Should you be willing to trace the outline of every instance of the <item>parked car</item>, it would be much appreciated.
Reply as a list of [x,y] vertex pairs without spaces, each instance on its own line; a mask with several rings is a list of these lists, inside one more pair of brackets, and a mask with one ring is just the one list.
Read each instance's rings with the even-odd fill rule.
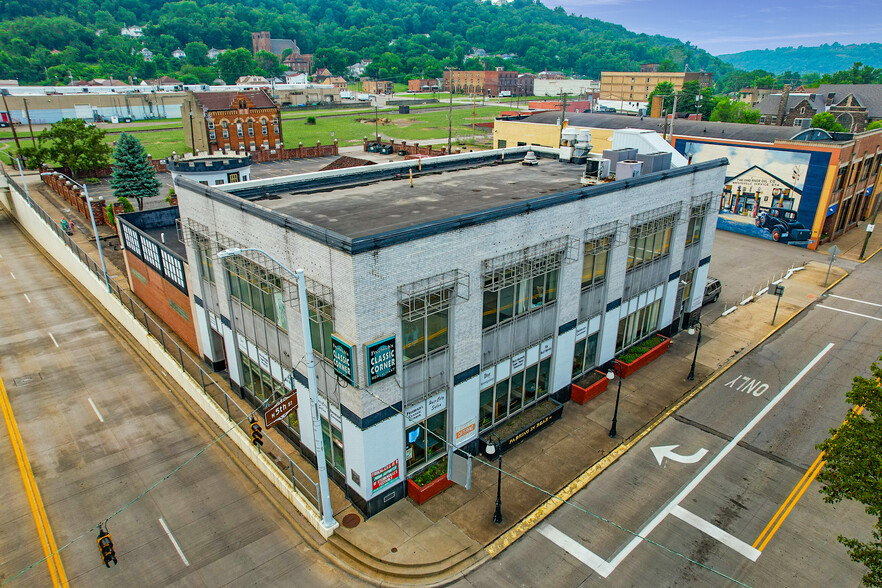
[[757,227],[765,229],[771,233],[772,240],[786,243],[792,241],[807,241],[811,235],[811,230],[806,228],[803,224],[797,221],[797,211],[778,207],[774,207],[766,211],[760,213],[756,218],[755,222]]
[[720,280],[712,277],[708,277],[706,283],[702,305],[706,305],[717,301],[720,295],[722,287]]

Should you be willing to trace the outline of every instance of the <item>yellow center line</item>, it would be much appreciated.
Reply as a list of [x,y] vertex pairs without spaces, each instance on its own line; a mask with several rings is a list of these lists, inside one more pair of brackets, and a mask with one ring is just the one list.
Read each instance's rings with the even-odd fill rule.
[[[806,490],[818,475],[826,462],[823,458],[824,452],[822,451],[817,457],[804,475],[796,485],[786,499],[755,541],[753,547],[761,551],[765,548],[771,539],[789,515],[792,510],[799,501]],[[858,415],[864,410],[864,406],[855,406],[852,410]]]
[[54,587],[69,586],[45,510],[24,446],[2,379],[0,377],[0,404],[20,471],[30,507],[32,512]]

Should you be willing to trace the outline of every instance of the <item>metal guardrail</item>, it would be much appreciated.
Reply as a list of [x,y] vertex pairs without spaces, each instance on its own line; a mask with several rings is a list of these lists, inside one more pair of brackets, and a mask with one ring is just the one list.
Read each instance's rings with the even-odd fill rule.
[[[109,280],[110,290],[132,317],[142,324],[151,336],[161,344],[167,355],[171,358],[201,386],[202,393],[214,400],[222,398],[225,411],[230,422],[239,422],[242,430],[250,437],[250,425],[246,419],[254,412],[244,410],[235,399],[226,393],[223,389],[202,367],[199,362],[180,346],[168,332],[126,291],[113,280]],[[4,170],[2,171],[11,188],[15,189],[46,224],[96,277],[104,282],[104,275],[100,264],[90,257],[50,216],[46,211],[30,198],[27,191]],[[290,479],[294,489],[307,497],[311,504],[320,510],[320,504],[318,483],[310,478],[270,436],[265,434],[264,440],[269,441],[284,458],[275,460],[275,465],[284,476]],[[284,464],[286,458],[288,463]]]

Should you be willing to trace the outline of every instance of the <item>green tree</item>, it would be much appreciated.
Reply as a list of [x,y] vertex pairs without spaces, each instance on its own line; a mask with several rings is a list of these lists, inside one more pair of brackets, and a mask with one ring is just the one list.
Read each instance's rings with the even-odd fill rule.
[[868,570],[862,581],[868,586],[882,586],[882,475],[882,416],[882,367],[875,361],[871,366],[870,378],[855,376],[850,390],[845,394],[847,402],[852,405],[863,407],[863,411],[850,410],[844,423],[839,428],[830,430],[831,437],[817,447],[824,452],[825,461],[818,477],[825,502],[838,503],[844,499],[856,501],[864,505],[866,513],[876,518],[872,531],[872,541],[865,542],[839,535],[838,541],[847,547],[852,560],[864,564]]
[[814,115],[811,121],[811,126],[814,128],[818,128],[826,130],[830,132],[842,132],[846,130],[843,126],[836,122],[834,115],[828,112],[823,112]]
[[262,75],[269,78],[278,76],[285,72],[285,67],[281,65],[278,57],[273,53],[265,51],[259,51],[255,57],[254,60],[256,67]]
[[728,97],[720,97],[715,99],[714,107],[710,115],[709,120],[713,121],[739,123],[748,124],[755,124],[759,121],[760,115],[759,110],[749,108],[747,104],[743,102],[730,100]]
[[70,169],[74,176],[83,171],[94,170],[108,165],[112,149],[105,141],[105,131],[95,126],[86,125],[82,119],[63,119],[41,133],[41,140],[46,141],[48,145],[47,153],[50,159]]
[[244,48],[229,50],[218,56],[217,63],[220,76],[226,83],[234,83],[239,77],[252,74],[256,68],[256,65],[251,51]]
[[148,161],[147,155],[140,141],[133,135],[123,132],[120,137],[113,153],[114,157],[113,172],[110,183],[114,191],[114,196],[118,199],[124,198],[137,200],[139,210],[143,210],[143,199],[158,196],[160,183],[156,178],[155,168]]
[[653,89],[648,98],[649,107],[651,108],[654,96],[659,95],[664,95],[662,110],[670,114],[673,108],[673,101],[674,87],[672,82],[662,81]]
[[196,41],[187,43],[184,49],[186,56],[187,63],[193,66],[206,66],[209,64],[208,51],[208,46],[204,43]]
[[866,130],[873,130],[877,129],[882,128],[882,121],[876,121],[869,123],[869,124],[866,128]]

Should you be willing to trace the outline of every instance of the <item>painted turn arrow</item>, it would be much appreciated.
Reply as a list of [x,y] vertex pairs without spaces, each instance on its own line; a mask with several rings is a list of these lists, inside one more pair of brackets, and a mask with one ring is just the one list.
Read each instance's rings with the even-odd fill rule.
[[665,457],[673,461],[690,464],[698,462],[708,453],[707,449],[701,448],[691,455],[686,456],[675,453],[673,450],[680,446],[678,445],[665,446],[651,447],[651,450],[655,456],[660,466],[661,465]]

